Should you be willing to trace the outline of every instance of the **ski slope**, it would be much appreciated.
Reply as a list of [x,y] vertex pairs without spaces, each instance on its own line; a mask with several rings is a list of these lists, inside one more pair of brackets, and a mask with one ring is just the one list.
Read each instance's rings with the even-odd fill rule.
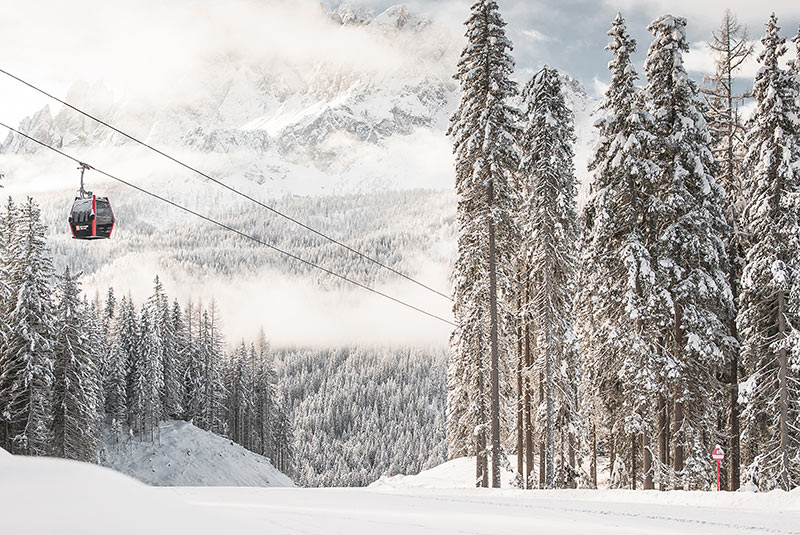
[[211,534],[228,533],[390,535],[459,533],[508,535],[537,533],[548,534],[594,533],[599,534],[673,534],[800,533],[800,488],[790,493],[775,491],[768,494],[606,491],[525,491],[411,486],[411,478],[366,489],[320,489],[217,487],[150,487],[106,468],[66,460],[18,457],[0,454],[0,510],[4,533],[16,535],[73,534]]

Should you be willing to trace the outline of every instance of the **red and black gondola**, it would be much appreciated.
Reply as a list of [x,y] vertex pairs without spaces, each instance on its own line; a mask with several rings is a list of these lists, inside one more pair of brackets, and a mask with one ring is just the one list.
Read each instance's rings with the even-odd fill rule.
[[86,164],[81,164],[81,187],[79,191],[79,196],[75,198],[68,220],[74,238],[88,240],[109,238],[114,228],[115,218],[108,197],[100,197],[84,190],[83,185],[83,177],[85,170],[92,168]]

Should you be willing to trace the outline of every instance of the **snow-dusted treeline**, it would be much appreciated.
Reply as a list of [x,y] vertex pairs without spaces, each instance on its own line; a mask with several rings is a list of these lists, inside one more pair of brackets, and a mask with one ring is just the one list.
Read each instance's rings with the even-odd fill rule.
[[386,475],[413,474],[446,461],[445,413],[446,353],[444,349],[347,347],[336,349],[279,350],[275,352],[275,367],[294,427],[295,483],[307,486],[364,486]]
[[292,426],[280,400],[270,350],[263,333],[252,343],[241,342],[234,352],[226,355],[222,333],[222,321],[213,300],[209,308],[190,302],[184,307],[169,298],[157,276],[152,293],[138,309],[131,295],[118,299],[110,288],[103,302],[88,302],[81,292],[80,277],[68,267],[55,278],[50,254],[45,244],[45,231],[36,202],[30,198],[20,207],[9,199],[0,216],[2,223],[0,289],[0,447],[17,454],[53,455],[93,462],[98,460],[101,427],[109,424],[113,440],[122,441],[129,432],[140,440],[156,440],[159,422],[168,419],[192,420],[198,427],[227,436],[249,449],[272,459],[278,469],[291,472]]
[[800,295],[800,148],[800,57],[784,68],[786,48],[774,15],[769,19],[753,93],[756,111],[743,125],[730,75],[752,51],[745,33],[729,12],[712,40],[718,71],[703,91],[688,76],[682,57],[689,50],[683,18],[664,15],[647,27],[654,36],[644,65],[645,83],[641,88],[631,58],[636,46],[619,14],[609,30],[612,79],[599,113],[600,139],[589,165],[594,177],[581,221],[575,208],[576,184],[572,162],[573,126],[558,74],[546,66],[525,85],[522,111],[514,108],[517,90],[510,78],[514,62],[496,1],[476,0],[467,23],[467,40],[456,77],[462,88],[461,104],[451,121],[459,202],[459,247],[455,270],[455,318],[448,387],[448,436],[449,456],[476,455],[476,485],[497,487],[501,450],[517,452],[517,485],[527,487],[597,486],[597,455],[609,455],[613,487],[709,489],[715,482],[711,451],[717,443],[731,446],[722,483],[733,490],[745,483],[765,489],[800,486],[800,342],[798,338]]

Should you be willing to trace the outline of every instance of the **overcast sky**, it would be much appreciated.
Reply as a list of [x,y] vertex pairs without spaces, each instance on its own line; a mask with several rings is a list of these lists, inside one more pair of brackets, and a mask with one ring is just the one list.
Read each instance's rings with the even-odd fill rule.
[[[662,14],[681,16],[688,18],[687,35],[696,48],[686,65],[698,75],[710,67],[709,59],[700,53],[699,45],[710,38],[710,34],[719,24],[725,8],[730,8],[748,28],[752,38],[759,39],[763,34],[764,24],[772,11],[776,12],[784,35],[788,38],[796,35],[800,18],[800,0],[757,1],[745,0],[497,0],[507,25],[507,31],[513,42],[520,77],[547,64],[566,72],[581,81],[591,93],[602,89],[602,85],[593,82],[608,82],[607,64],[609,57],[604,48],[608,40],[606,33],[616,13],[620,11],[627,20],[629,30],[638,43],[637,67],[640,71],[651,36],[646,30],[648,24]],[[404,2],[415,11],[451,26],[454,32],[463,33],[463,22],[467,17],[473,0],[409,0]],[[390,0],[362,0],[354,3],[380,11],[399,2]],[[337,0],[325,0],[322,5],[331,10],[341,3]],[[751,65],[749,69],[742,73],[742,77],[752,77],[755,68]]]
[[[238,56],[260,48],[292,58],[292,50],[317,50],[325,44],[304,42],[327,34],[320,30],[319,0],[113,0],[27,0],[23,2],[1,1],[5,8],[0,19],[0,67],[32,80],[62,97],[75,80],[104,81],[114,90],[135,88],[156,98],[173,89],[175,79],[218,49]],[[640,70],[650,39],[646,25],[664,12],[689,18],[688,35],[696,50],[687,57],[687,66],[696,78],[713,67],[700,47],[720,21],[725,8],[730,7],[749,28],[752,38],[759,39],[770,12],[776,11],[785,37],[795,36],[800,18],[800,1],[686,0],[499,0],[514,46],[520,80],[546,63],[560,69],[580,80],[591,94],[599,95],[608,79],[606,46],[608,26],[618,10],[627,18],[630,31],[640,44],[636,62]],[[461,37],[472,0],[409,0],[405,3],[415,12],[441,22]],[[47,101],[0,75],[0,120],[14,123]],[[358,0],[355,4],[381,11],[399,2],[391,0]],[[756,66],[752,63],[740,74],[744,79],[751,78]],[[322,5],[331,10],[340,4],[339,0],[323,0]]]

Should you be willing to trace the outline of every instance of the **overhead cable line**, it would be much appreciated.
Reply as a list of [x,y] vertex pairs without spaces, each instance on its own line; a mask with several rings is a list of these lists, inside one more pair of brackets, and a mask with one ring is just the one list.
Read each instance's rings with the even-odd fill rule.
[[249,200],[279,216],[335,244],[364,259],[440,296],[452,301],[452,297],[421,282],[387,265],[304,223],[244,193],[196,168],[125,132],[83,110],[8,72],[0,67],[0,72],[49,98],[102,125],[138,144],[149,149],[183,167],[203,177],[240,196]]
[[[95,167],[91,166],[93,170],[109,178],[181,210],[249,240],[273,250],[290,258],[375,294],[449,325],[455,327],[454,323],[442,317],[432,313],[352,279],[280,248],[252,235],[241,231],[208,216],[202,214],[116,176]],[[50,145],[12,127],[0,122],[0,126],[9,130],[80,165],[88,165],[80,160]]]

